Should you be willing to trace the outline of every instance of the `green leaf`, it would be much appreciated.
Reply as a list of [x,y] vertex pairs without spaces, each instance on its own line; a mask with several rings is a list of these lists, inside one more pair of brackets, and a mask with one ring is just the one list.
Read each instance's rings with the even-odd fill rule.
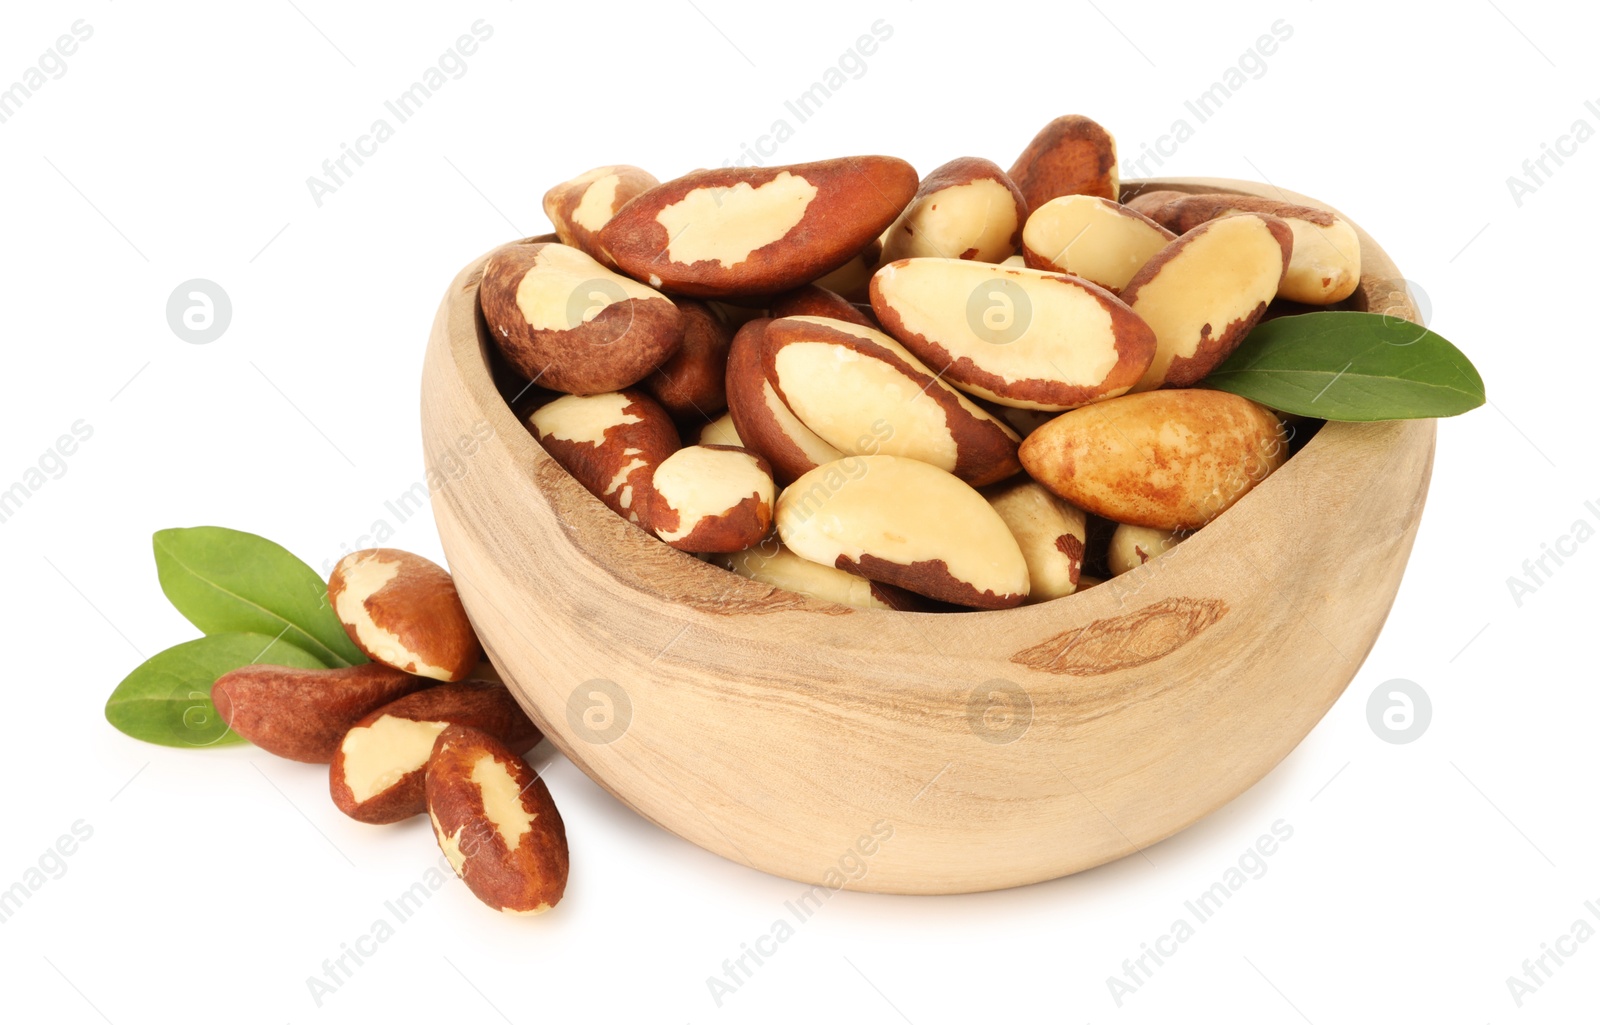
[[212,684],[223,674],[243,666],[258,663],[309,669],[328,667],[311,654],[272,636],[249,633],[219,633],[174,646],[148,659],[125,678],[107,700],[105,718],[120,731],[139,740],[175,747],[221,746],[245,742],[223,723],[210,698]]
[[171,603],[203,633],[250,632],[279,638],[317,657],[329,667],[341,667],[368,662],[351,641],[326,600],[326,584],[316,572],[283,547],[256,535],[215,526],[162,530],[153,535],[154,550],[161,586]]
[[1204,380],[1205,385],[1237,394],[1283,412],[1330,420],[1371,421],[1454,416],[1486,402],[1483,380],[1466,356],[1446,339],[1418,325],[1393,317],[1350,311],[1325,311],[1277,318],[1255,328],[1235,352]]

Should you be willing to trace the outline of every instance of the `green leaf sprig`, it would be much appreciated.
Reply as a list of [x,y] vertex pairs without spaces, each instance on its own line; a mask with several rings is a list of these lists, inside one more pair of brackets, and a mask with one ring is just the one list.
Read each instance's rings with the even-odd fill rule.
[[1393,317],[1353,311],[1326,311],[1281,317],[1257,326],[1235,351],[1203,381],[1204,385],[1237,394],[1279,411],[1318,419],[1362,422],[1454,416],[1482,405],[1486,400],[1483,380],[1468,358],[1450,342],[1424,327]]
[[327,586],[318,573],[278,544],[256,535],[217,526],[161,530],[154,535],[153,544],[158,574],[163,591],[180,613],[207,635],[222,632],[252,632],[278,637],[312,654],[329,667],[342,667],[367,662],[349,637],[326,600]]
[[298,647],[266,635],[250,633],[221,633],[182,643],[153,656],[130,673],[113,692],[106,705],[106,720],[125,734],[144,741],[175,747],[227,746],[246,742],[224,724],[210,698],[211,685],[222,675],[246,665],[261,663],[308,669],[327,668],[324,663]]
[[218,677],[249,664],[266,664],[308,669],[344,667],[368,662],[349,638],[326,600],[326,585],[313,569],[282,547],[257,535],[218,527],[159,530],[152,539],[161,588],[178,611],[207,635],[161,651],[131,672],[114,690],[105,708],[106,719],[121,732],[147,742],[178,747],[226,746],[245,742],[222,721],[209,695]]

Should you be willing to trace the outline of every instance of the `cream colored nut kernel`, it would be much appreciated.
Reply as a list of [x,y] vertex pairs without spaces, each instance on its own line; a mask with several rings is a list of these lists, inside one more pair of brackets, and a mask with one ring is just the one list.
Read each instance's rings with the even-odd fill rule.
[[[584,252],[566,245],[548,244],[541,247],[529,272],[523,276],[516,292],[517,305],[528,325],[535,330],[565,331],[591,321],[612,304],[627,299],[666,299],[661,293],[605,267]],[[613,286],[614,290],[601,287],[592,288],[587,300],[574,312],[572,299],[579,286],[598,283]]]
[[330,604],[352,641],[372,660],[415,675],[442,681],[465,680],[483,653],[448,572],[423,557],[394,549],[368,549],[345,556],[334,568],[327,587]]
[[1008,406],[1059,411],[1122,393],[1139,380],[1155,351],[1155,339],[1149,328],[1123,303],[1100,288],[1069,276],[1024,268],[1009,268],[966,261],[924,258],[891,263],[877,272],[871,284],[872,305],[885,329],[930,366],[943,369],[942,378],[972,394]]
[[609,264],[595,237],[616,212],[631,199],[659,184],[653,176],[639,168],[628,165],[609,165],[595,168],[550,189],[544,196],[543,207],[563,244],[583,251],[603,263]]
[[883,247],[880,264],[913,257],[946,257],[995,263],[1015,253],[1026,209],[1021,193],[1000,168],[986,159],[966,157],[943,164],[922,181],[916,196],[882,238]]
[[1142,565],[1174,547],[1188,536],[1188,532],[1164,530],[1130,524],[1119,524],[1113,534],[1108,549],[1108,566],[1113,576],[1118,576]]
[[766,462],[742,448],[691,446],[675,452],[657,466],[653,476],[653,503],[649,512],[649,523],[658,537],[674,547],[691,552],[734,552],[754,544],[769,531],[776,497],[774,484]]
[[614,428],[642,422],[643,418],[632,406],[626,393],[615,392],[586,396],[567,396],[559,398],[530,413],[529,424],[541,438],[577,444],[600,445],[606,440],[609,431]]
[[783,543],[797,555],[825,566],[832,566],[939,600],[976,608],[1004,608],[1021,604],[1029,590],[1027,563],[1005,522],[980,494],[958,478],[924,462],[887,455],[847,457],[808,472],[783,491],[779,498],[776,521]]
[[381,716],[372,725],[354,727],[347,733],[342,745],[345,781],[356,801],[364,802],[397,784],[406,774],[424,766],[438,735],[448,724],[434,721],[418,722],[391,716]]
[[1294,242],[1289,264],[1278,290],[1278,297],[1315,306],[1335,303],[1349,297],[1359,285],[1361,273],[1361,246],[1353,225],[1330,211],[1276,199],[1220,193],[1187,194],[1161,190],[1142,194],[1128,201],[1130,206],[1173,231],[1184,233],[1211,219],[1244,213],[1268,214],[1282,219],[1290,228]]
[[642,523],[642,509],[647,505],[651,475],[656,465],[679,447],[679,433],[667,413],[641,390],[581,396],[562,396],[536,409],[528,418],[528,427],[548,453],[582,485],[614,511],[636,525]]
[[726,569],[753,580],[812,598],[860,608],[892,609],[900,606],[885,601],[877,589],[881,586],[860,576],[802,558],[779,544],[769,542],[737,552],[718,555],[711,560]]
[[1287,225],[1276,217],[1249,214],[1208,221],[1169,244],[1130,280],[1121,297],[1156,333],[1156,355],[1133,390],[1140,391],[1166,386],[1187,387],[1197,383],[1234,351],[1258,321],[1277,292],[1290,258],[1293,237]]
[[573,212],[572,223],[595,233],[607,223],[616,208],[617,191],[621,176],[615,173],[608,173],[595,178],[586,185]]
[[1360,283],[1360,243],[1353,227],[1341,218],[1334,218],[1332,224],[1322,225],[1305,218],[1284,218],[1293,235],[1293,253],[1277,294],[1282,298],[1314,305],[1333,304],[1349,297]]
[[744,447],[730,413],[725,413],[716,419],[706,424],[700,429],[697,441],[699,445],[716,445],[736,447]]
[[984,496],[1006,524],[1017,542],[1027,564],[1030,586],[1027,604],[1034,604],[1071,594],[1077,589],[1084,558],[1086,537],[1086,514],[1058,497],[1038,482],[1024,478],[1017,482],[992,486],[983,491]]
[[1022,232],[1023,257],[1029,267],[1077,276],[1113,291],[1120,291],[1137,272],[1177,236],[1150,219],[1112,201],[1099,197],[1076,195],[1052,199],[1031,213]]
[[530,832],[537,813],[524,808],[520,800],[520,786],[507,767],[489,754],[480,754],[473,763],[469,779],[479,787],[485,819],[494,828],[508,848],[515,848],[523,836]]
[[669,240],[665,254],[671,261],[688,264],[712,260],[727,269],[747,260],[753,251],[782,240],[804,219],[806,212],[819,193],[817,187],[806,178],[783,170],[768,182],[753,186],[748,182],[692,189],[676,202],[663,206],[655,217]]
[[840,266],[865,248],[896,218],[917,189],[916,172],[902,160],[879,156],[861,156],[774,167],[732,167],[696,171],[640,195],[618,212],[599,234],[600,245],[621,268],[641,279],[655,278],[674,294],[709,298],[771,295],[801,286]]
[[762,380],[759,398],[768,415],[788,439],[802,450],[807,459],[817,465],[839,458],[846,454],[809,429],[784,402],[770,381]]
[[815,467],[845,455],[807,428],[784,402],[767,377],[765,366],[766,330],[771,321],[761,317],[744,324],[736,334],[729,352],[726,389],[730,415],[744,446],[767,460],[778,483],[786,483]]
[[807,427],[843,453],[862,455],[879,453],[923,460],[974,484],[987,484],[1014,474],[1019,467],[1013,456],[1018,436],[1000,420],[938,378],[937,374],[896,340],[870,327],[822,317],[791,317],[772,321],[767,329],[766,374],[784,402]]
[[450,726],[470,726],[490,733],[522,751],[538,741],[541,735],[503,685],[478,679],[437,685],[402,697],[366,716],[349,729],[336,748],[329,766],[330,797],[341,811],[359,821],[376,824],[400,821],[425,810],[424,773],[437,737]]
[[638,382],[677,351],[684,341],[684,314],[661,293],[609,269],[578,249],[551,242],[510,244],[499,248],[488,256],[478,288],[479,303],[489,335],[514,371],[544,387],[574,394],[592,394],[617,390]]

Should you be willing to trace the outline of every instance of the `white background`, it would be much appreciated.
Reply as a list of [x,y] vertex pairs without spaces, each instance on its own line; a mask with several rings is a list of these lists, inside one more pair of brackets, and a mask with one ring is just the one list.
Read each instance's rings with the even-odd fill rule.
[[[7,4],[0,27],[0,87],[19,77],[79,18],[94,34],[0,129],[5,349],[0,489],[18,480],[76,420],[94,435],[0,530],[6,652],[0,890],[17,881],[79,819],[94,833],[0,930],[0,984],[7,1020],[138,1021],[910,1021],[1576,1022],[1600,1001],[1600,941],[1587,941],[1519,1009],[1505,981],[1600,905],[1600,834],[1594,824],[1598,543],[1584,544],[1518,605],[1506,582],[1582,519],[1600,527],[1592,426],[1598,141],[1587,141],[1517,204],[1505,181],[1581,118],[1600,130],[1591,48],[1600,19],[1576,5],[1267,2],[1211,5],[1141,3],[757,5],[753,3],[357,5],[317,1]],[[1233,804],[1176,838],[1100,870],[1010,892],[944,899],[838,894],[719,1008],[706,984],[804,888],[714,857],[639,820],[559,757],[543,768],[572,838],[572,881],[561,907],[533,921],[497,917],[452,880],[319,1007],[306,985],[439,858],[424,820],[378,829],[344,819],[327,800],[325,772],[244,748],[193,752],[141,745],[103,722],[104,697],[143,658],[195,633],[160,597],[148,543],[156,528],[216,523],[267,534],[320,568],[354,543],[422,473],[417,417],[420,358],[437,299],[458,267],[503,240],[547,230],[538,202],[547,186],[599,163],[637,162],[663,179],[733,158],[782,116],[796,131],[769,163],[888,151],[926,169],[968,153],[1008,164],[1040,124],[1068,111],[1091,114],[1118,134],[1125,161],[1185,116],[1196,130],[1161,172],[1265,179],[1336,204],[1376,236],[1431,302],[1432,326],[1468,351],[1486,379],[1492,404],[1441,426],[1433,488],[1409,570],[1384,634],[1344,697],[1283,766]],[[1215,918],[1119,1007],[1106,984],[1280,818],[1294,834]],[[319,208],[305,184],[481,17],[494,33],[448,83]],[[232,296],[233,324],[214,344],[188,345],[167,328],[166,297],[188,278],[214,279]],[[1367,724],[1367,697],[1392,678],[1415,680],[1432,698],[1432,726],[1412,744],[1388,744]],[[894,34],[804,125],[784,109],[881,17]],[[1204,125],[1184,109],[1281,18],[1292,38]],[[426,513],[398,526],[391,544],[442,558]]]

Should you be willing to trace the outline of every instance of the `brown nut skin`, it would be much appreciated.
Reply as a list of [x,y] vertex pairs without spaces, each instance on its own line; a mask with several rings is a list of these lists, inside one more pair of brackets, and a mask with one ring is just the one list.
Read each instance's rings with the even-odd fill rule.
[[373,661],[435,680],[454,681],[465,679],[479,663],[483,652],[449,572],[426,558],[396,549],[380,548],[355,551],[341,559],[330,576],[327,599],[353,642]]
[[876,329],[879,325],[856,305],[836,293],[815,284],[809,284],[773,298],[769,311],[771,317],[775,319],[798,316],[814,316],[840,320]]
[[730,416],[744,447],[765,459],[771,467],[776,481],[786,485],[817,466],[841,458],[844,454],[806,427],[784,402],[767,378],[765,370],[765,338],[770,319],[762,318],[747,323],[738,330],[730,349],[726,385]]
[[485,905],[510,914],[528,915],[545,912],[562,900],[568,877],[570,858],[564,823],[543,780],[516,752],[485,732],[462,726],[449,726],[436,739],[425,775],[426,806],[437,843],[456,873]]
[[557,243],[513,244],[499,248],[489,255],[479,287],[480,306],[491,337],[508,362],[521,375],[545,387],[572,394],[594,394],[617,390],[637,383],[679,349],[684,337],[683,314],[666,296],[610,270],[580,250]]
[[660,184],[654,176],[639,168],[629,165],[610,165],[592,169],[570,180],[552,187],[543,198],[543,208],[553,225],[560,242],[583,251],[603,264],[614,267],[605,257],[596,240],[598,233],[617,211],[633,198]]
[[714,418],[726,409],[725,381],[727,358],[733,332],[726,322],[706,304],[689,299],[675,299],[675,303],[683,314],[685,326],[683,343],[679,350],[639,383],[675,420],[699,422]]
[[1263,406],[1229,393],[1206,389],[1168,389],[1126,395],[1063,414],[1026,438],[1019,455],[1030,476],[1081,509],[1119,522],[1167,530],[1197,530],[1237,502],[1287,459],[1287,442],[1280,421]]
[[[773,320],[766,330],[762,368],[780,398],[803,422],[827,442],[852,455],[887,454],[917,459],[939,467],[975,487],[1006,479],[1021,470],[1015,454],[1020,439],[1008,426],[958,391],[893,338],[873,329],[825,318],[802,317]],[[804,346],[803,354],[820,354],[823,359],[790,359],[790,346]],[[854,357],[850,364],[837,362],[840,356]]]
[[1127,201],[1126,206],[1178,235],[1182,235],[1207,222],[1240,211],[1260,213],[1281,217],[1297,217],[1330,227],[1338,218],[1326,211],[1269,198],[1221,193],[1184,193],[1173,190],[1153,190],[1140,193]]
[[621,392],[587,396],[563,396],[534,411],[528,418],[528,428],[549,454],[592,494],[628,521],[640,525],[654,467],[681,446],[678,430],[664,409],[641,390],[629,389]]
[[1051,199],[1070,194],[1093,195],[1116,201],[1119,191],[1115,140],[1111,134],[1093,120],[1080,115],[1066,115],[1052,120],[1030,142],[1009,171],[1009,176],[1021,192],[1030,211]]
[[795,288],[839,267],[873,241],[896,218],[918,189],[916,172],[907,162],[887,156],[858,156],[767,168],[736,167],[693,172],[636,197],[600,231],[599,243],[618,266],[638,280],[680,294],[701,297],[772,294]]
[[906,258],[929,256],[997,263],[1017,252],[1028,213],[1028,205],[1017,186],[994,162],[978,157],[960,157],[937,168],[922,180],[915,197],[884,235],[879,265]]
[[728,553],[750,548],[767,535],[771,527],[776,491],[769,464],[761,457],[740,446],[698,445],[681,449],[656,466],[645,521],[661,540],[680,550],[693,553]]
[[374,825],[401,821],[426,810],[425,769],[438,734],[449,725],[469,726],[495,736],[516,751],[528,750],[543,737],[503,684],[472,680],[430,687],[394,701],[362,718],[341,740],[330,765],[330,794],[336,806],[351,818]]
[[434,681],[374,662],[349,668],[309,670],[267,665],[250,665],[225,674],[212,685],[211,696],[220,716],[234,731],[259,748],[280,757],[308,763],[330,763],[348,729],[371,712],[405,695],[433,685]]

